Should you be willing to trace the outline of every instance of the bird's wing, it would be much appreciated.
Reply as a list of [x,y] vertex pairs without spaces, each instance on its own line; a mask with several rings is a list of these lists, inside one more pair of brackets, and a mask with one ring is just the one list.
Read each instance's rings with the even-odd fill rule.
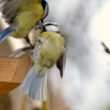
[[14,20],[13,19],[16,15],[16,13],[19,7],[22,2],[22,0],[0,0],[0,11],[2,12],[3,16],[6,20],[6,22],[10,23]]
[[61,79],[63,77],[63,73],[66,60],[66,52],[62,53],[62,54],[59,59],[56,65],[60,72]]
[[39,37],[37,42],[36,42],[35,46],[33,50],[32,60],[35,62],[36,61],[38,61],[40,53],[42,49],[42,44],[44,43],[41,42],[41,38]]

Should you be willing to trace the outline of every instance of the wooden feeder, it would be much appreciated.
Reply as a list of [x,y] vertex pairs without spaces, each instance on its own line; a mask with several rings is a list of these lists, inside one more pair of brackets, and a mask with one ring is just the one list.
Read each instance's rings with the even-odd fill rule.
[[0,96],[3,95],[7,94],[9,92],[20,85],[20,84],[24,78],[29,68],[31,61],[30,57],[26,54],[22,55],[22,56],[18,58],[12,57],[0,57]]

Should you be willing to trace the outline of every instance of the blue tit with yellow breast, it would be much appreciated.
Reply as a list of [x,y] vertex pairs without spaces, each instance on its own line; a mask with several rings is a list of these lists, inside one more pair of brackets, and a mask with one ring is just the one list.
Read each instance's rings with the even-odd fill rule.
[[[46,87],[47,89],[47,77],[51,69],[54,65],[57,65],[58,69],[62,66],[63,68],[63,64],[61,65],[60,66],[62,57],[63,53],[64,55],[65,49],[65,41],[64,37],[60,34],[56,32],[50,31],[49,30],[53,28],[46,24],[44,28],[45,28],[46,31],[43,31],[39,37],[38,38],[34,48],[32,52],[34,53],[31,56],[33,63],[33,64],[26,76],[21,86],[21,90],[30,96],[32,100],[33,99],[41,100],[45,101],[47,98]],[[64,72],[62,71],[58,72],[60,73]],[[64,74],[60,74],[62,78],[62,76]],[[62,67],[61,69],[63,69]]]
[[28,34],[34,26],[36,22],[40,21],[38,20],[44,20],[42,19],[46,16],[45,13],[45,8],[47,4],[48,3],[44,0],[0,0],[1,5],[0,8],[2,12],[4,17],[7,20],[5,21],[11,25],[3,31],[1,32],[0,33],[0,42],[4,41],[8,36],[9,35],[10,35],[16,38],[23,38],[27,37]]

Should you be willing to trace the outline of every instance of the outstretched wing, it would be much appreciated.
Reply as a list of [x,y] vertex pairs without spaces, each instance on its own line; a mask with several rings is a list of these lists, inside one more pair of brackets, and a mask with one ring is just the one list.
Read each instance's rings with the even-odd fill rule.
[[0,11],[1,11],[3,15],[6,20],[7,23],[11,23],[13,20],[13,19],[16,15],[16,13],[21,3],[21,1],[24,1],[22,0],[0,0]]

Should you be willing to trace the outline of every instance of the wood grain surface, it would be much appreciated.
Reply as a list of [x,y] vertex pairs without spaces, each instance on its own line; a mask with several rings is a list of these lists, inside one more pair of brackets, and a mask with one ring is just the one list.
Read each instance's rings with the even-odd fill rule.
[[15,88],[18,87],[24,78],[30,66],[31,62],[31,60],[29,56],[25,54],[25,55],[22,56],[18,58],[6,57],[0,57],[0,95],[4,95],[6,94]]

